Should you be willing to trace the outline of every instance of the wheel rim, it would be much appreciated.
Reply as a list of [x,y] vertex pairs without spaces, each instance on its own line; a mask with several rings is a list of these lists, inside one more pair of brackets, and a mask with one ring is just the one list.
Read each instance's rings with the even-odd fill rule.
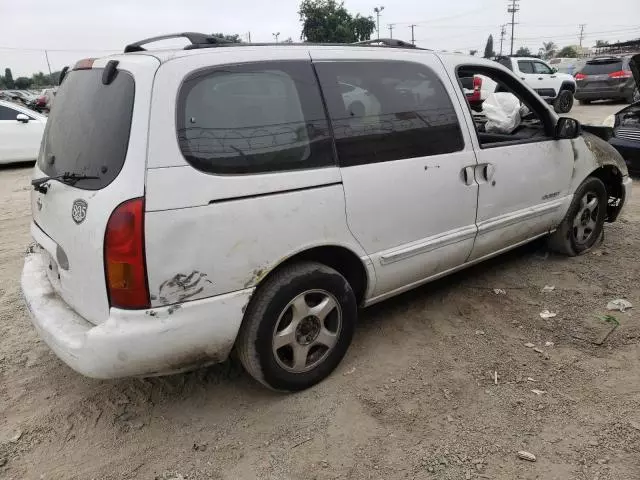
[[279,366],[285,370],[294,373],[301,373],[311,370],[323,362],[336,345],[342,328],[342,310],[336,298],[330,293],[324,290],[309,290],[302,293],[289,302],[280,314],[273,331],[272,346],[273,354]]
[[592,239],[596,232],[598,215],[600,206],[598,197],[595,192],[588,192],[580,199],[580,207],[574,219],[573,226],[573,231],[574,241],[578,244],[583,245],[587,243]]

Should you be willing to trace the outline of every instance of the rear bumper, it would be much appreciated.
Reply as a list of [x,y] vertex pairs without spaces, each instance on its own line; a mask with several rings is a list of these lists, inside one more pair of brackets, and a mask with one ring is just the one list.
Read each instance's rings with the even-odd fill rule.
[[640,142],[636,142],[631,140],[616,138],[618,137],[612,137],[609,142],[621,155],[624,159],[630,173],[640,173]]
[[114,378],[138,375],[154,375],[172,373],[222,361],[226,359],[235,341],[243,316],[243,311],[254,289],[249,289],[205,299],[159,308],[144,310],[123,310],[112,308],[108,319],[100,325],[93,325],[73,311],[55,292],[46,275],[45,255],[37,251],[26,256],[21,282],[23,294],[33,323],[42,338],[62,361],[81,374],[95,378]]
[[630,95],[633,91],[634,87],[624,86],[614,87],[598,89],[577,90],[574,95],[575,99],[580,100],[588,100],[611,99],[623,99]]

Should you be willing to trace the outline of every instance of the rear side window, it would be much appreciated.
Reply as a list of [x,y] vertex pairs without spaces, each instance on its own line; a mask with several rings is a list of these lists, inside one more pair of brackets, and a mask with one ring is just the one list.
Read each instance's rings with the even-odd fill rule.
[[319,90],[310,62],[266,62],[218,67],[197,72],[186,79],[179,93],[177,116],[178,142],[185,159],[195,168],[204,172],[220,174],[245,174],[316,168],[334,165],[332,142]]
[[74,187],[89,190],[96,190],[104,188],[116,178],[123,167],[128,147],[135,91],[134,78],[127,72],[118,70],[112,82],[108,86],[102,83],[103,69],[71,71],[66,77],[57,94],[55,105],[48,119],[43,141],[43,151],[38,161],[38,167],[50,176],[72,173],[98,177],[97,179],[85,179],[75,182]]
[[[315,64],[326,100],[332,123],[340,164],[348,166],[444,154],[461,150],[464,144],[458,119],[448,93],[435,73],[426,66],[415,63],[395,61],[385,61],[355,62],[323,62]],[[341,87],[345,84],[353,86],[353,90],[346,91]]]
[[534,73],[533,65],[531,61],[518,61],[518,65],[520,72],[525,73]]
[[623,69],[622,59],[604,62],[588,62],[582,70],[581,73],[588,75],[594,75],[607,74],[618,71]]

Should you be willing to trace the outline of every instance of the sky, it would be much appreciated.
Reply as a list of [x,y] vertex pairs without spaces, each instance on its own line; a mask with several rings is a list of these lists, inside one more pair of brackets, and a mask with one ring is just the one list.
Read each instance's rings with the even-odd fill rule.
[[[190,0],[183,2],[175,0],[0,0],[0,73],[10,66],[14,78],[40,71],[47,72],[46,49],[52,72],[85,57],[102,56],[121,51],[127,43],[161,34],[185,31],[237,33],[246,39],[249,31],[253,42],[274,41],[273,34],[279,32],[281,41],[289,37],[299,40],[301,27],[298,14],[299,0],[234,0],[230,1]],[[388,24],[394,24],[393,37],[411,41],[410,25],[415,24],[416,45],[430,49],[467,52],[474,48],[482,54],[488,35],[493,33],[495,50],[499,51],[500,26],[510,21],[506,0],[458,0],[454,1],[414,0],[382,0],[376,3],[364,0],[345,0],[345,6],[352,14],[373,15],[374,7],[384,6],[380,20],[381,37],[389,37]],[[640,37],[640,0],[568,0],[520,0],[520,11],[516,14],[515,47],[528,46],[534,54],[544,41],[553,41],[560,46],[578,43],[580,24],[585,24],[583,46],[592,46],[596,40],[622,41]],[[510,30],[508,26],[504,49],[508,54]]]

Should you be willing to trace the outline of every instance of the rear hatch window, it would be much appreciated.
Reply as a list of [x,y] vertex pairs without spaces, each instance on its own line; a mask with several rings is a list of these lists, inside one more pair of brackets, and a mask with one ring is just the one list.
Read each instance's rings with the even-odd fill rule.
[[68,173],[98,178],[74,180],[74,187],[86,190],[99,190],[110,184],[118,175],[124,164],[129,141],[135,89],[134,79],[129,73],[119,70],[109,86],[102,83],[103,69],[71,71],[65,78],[56,96],[56,101],[50,115],[44,135],[41,154],[38,160],[38,166],[47,176],[56,176]]
[[612,60],[593,62],[588,62],[582,70],[581,73],[588,75],[600,75],[607,74],[618,71],[622,70],[622,59],[612,59]]

